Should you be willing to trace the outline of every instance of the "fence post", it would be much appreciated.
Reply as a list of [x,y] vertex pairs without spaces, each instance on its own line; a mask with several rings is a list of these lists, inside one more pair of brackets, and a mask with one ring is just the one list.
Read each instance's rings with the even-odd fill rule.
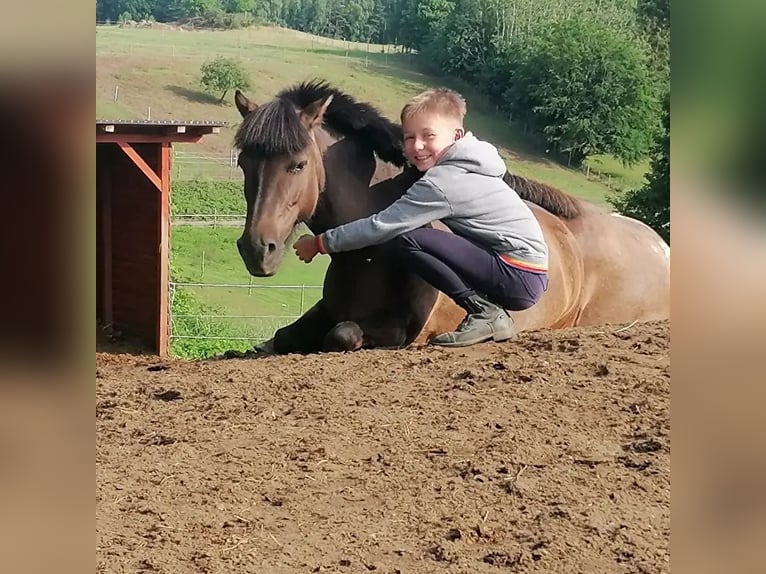
[[201,279],[205,278],[204,277],[205,269],[205,252],[204,248],[202,252],[201,271]]
[[305,285],[301,285],[301,289],[300,308],[300,315],[303,315],[304,311],[305,290]]

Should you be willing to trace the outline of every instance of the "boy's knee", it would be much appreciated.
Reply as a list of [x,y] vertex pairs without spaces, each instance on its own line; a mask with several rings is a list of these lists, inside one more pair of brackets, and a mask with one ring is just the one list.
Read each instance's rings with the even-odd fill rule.
[[420,229],[417,229],[397,236],[393,241],[393,246],[398,250],[405,250],[410,251],[414,249],[420,250],[420,245],[417,239]]

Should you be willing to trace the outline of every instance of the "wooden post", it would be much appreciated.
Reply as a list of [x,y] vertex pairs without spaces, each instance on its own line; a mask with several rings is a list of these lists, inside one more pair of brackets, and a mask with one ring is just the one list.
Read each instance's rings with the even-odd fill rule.
[[112,185],[111,179],[112,175],[111,170],[102,169],[100,190],[102,194],[101,201],[101,216],[103,269],[101,298],[102,302],[102,319],[104,327],[109,327],[113,324],[112,279]]
[[172,146],[170,142],[164,142],[159,146],[160,174],[161,187],[159,196],[158,221],[159,251],[157,261],[158,292],[157,337],[156,346],[158,354],[163,357],[167,356],[169,351],[169,330],[170,320],[169,297],[169,253],[170,231],[169,221],[170,217],[170,174]]

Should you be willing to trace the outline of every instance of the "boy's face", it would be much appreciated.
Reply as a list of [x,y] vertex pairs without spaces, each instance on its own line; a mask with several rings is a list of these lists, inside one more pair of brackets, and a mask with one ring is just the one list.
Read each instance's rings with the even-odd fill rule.
[[462,123],[453,118],[437,114],[421,113],[407,118],[403,124],[404,144],[405,153],[408,159],[419,171],[424,172],[434,166],[447,148],[464,135]]

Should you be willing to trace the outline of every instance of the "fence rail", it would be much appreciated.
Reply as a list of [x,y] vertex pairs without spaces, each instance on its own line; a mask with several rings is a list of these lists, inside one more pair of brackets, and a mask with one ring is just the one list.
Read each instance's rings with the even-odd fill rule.
[[[315,298],[308,299],[307,293],[321,291],[322,285],[269,285],[246,283],[212,283],[171,281],[170,286],[171,309],[170,318],[171,325],[170,340],[213,341],[226,341],[237,342],[252,341],[256,342],[270,339],[275,330],[300,317],[308,307],[307,302],[313,304]],[[258,292],[274,294],[287,291],[300,291],[297,313],[279,313],[277,309],[288,306],[279,299],[269,301],[270,308],[275,310],[258,314],[228,313],[215,311],[198,313],[176,312],[175,305],[175,296],[179,289],[217,289],[238,290],[247,289],[249,293]],[[218,328],[228,332],[199,332],[210,327],[213,322]],[[261,300],[262,305],[267,304]]]
[[216,228],[219,227],[243,227],[245,220],[245,215],[227,214],[217,214],[185,214],[171,215],[171,224],[175,226],[187,226],[210,227]]
[[205,152],[198,150],[190,151],[178,150],[174,148],[172,161],[173,177],[178,180],[199,178],[214,179],[226,179],[231,180],[242,179],[243,175],[238,166],[238,153],[236,149],[231,149],[227,152]]

